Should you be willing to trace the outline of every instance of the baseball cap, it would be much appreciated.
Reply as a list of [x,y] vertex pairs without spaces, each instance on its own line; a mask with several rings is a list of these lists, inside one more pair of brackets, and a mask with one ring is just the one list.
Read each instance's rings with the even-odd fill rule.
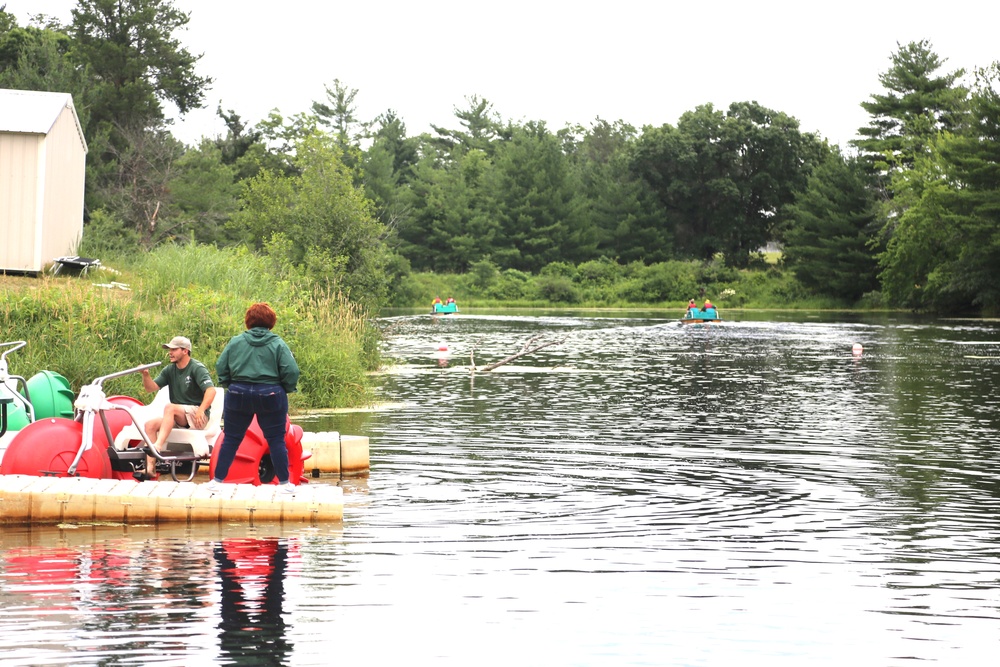
[[182,348],[191,351],[191,343],[188,338],[181,336],[175,336],[170,342],[162,345],[163,348],[168,349],[173,349]]

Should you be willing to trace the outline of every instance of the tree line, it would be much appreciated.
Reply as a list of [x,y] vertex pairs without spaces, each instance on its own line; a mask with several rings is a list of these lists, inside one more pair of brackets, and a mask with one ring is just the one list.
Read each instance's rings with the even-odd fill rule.
[[41,15],[22,27],[0,6],[0,87],[72,92],[90,148],[88,157],[85,242],[109,252],[184,240],[220,246],[245,245],[285,268],[337,289],[373,309],[390,302],[411,272],[465,273],[486,268],[536,274],[548,266],[606,261],[649,265],[674,260],[720,261],[733,270],[761,266],[765,245],[780,244],[783,267],[809,290],[850,304],[865,303],[946,313],[1000,312],[1000,105],[997,63],[972,72],[948,69],[927,40],[900,45],[879,80],[883,88],[861,103],[871,119],[843,149],[800,129],[797,119],[749,100],[722,109],[706,104],[685,113],[673,124],[637,128],[622,120],[549,128],[543,121],[505,121],[488,100],[472,94],[454,113],[454,125],[413,136],[391,108],[372,120],[357,117],[357,90],[335,78],[308,110],[287,116],[276,109],[253,126],[232,109],[217,108],[227,132],[189,147],[172,137],[164,106],[184,112],[201,107],[212,80],[196,71],[198,60],[176,38],[189,19],[168,0],[79,0],[67,24]]

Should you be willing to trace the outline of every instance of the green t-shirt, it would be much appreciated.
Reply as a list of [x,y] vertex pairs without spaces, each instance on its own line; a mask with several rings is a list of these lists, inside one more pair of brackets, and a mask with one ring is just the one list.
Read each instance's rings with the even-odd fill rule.
[[[201,405],[206,389],[214,385],[208,370],[202,363],[191,358],[184,369],[178,369],[175,364],[168,364],[153,381],[160,387],[168,386],[170,402],[174,404],[185,405]],[[206,409],[206,417],[210,410]]]

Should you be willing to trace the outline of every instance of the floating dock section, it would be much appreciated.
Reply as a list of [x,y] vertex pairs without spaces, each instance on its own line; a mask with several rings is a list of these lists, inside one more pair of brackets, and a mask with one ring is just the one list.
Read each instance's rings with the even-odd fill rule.
[[311,472],[313,477],[317,477],[322,473],[338,473],[342,475],[354,475],[367,473],[370,467],[369,446],[369,438],[364,436],[341,435],[337,432],[304,432],[302,439],[303,450],[311,452],[311,456],[304,463],[304,472]]
[[343,492],[340,487],[324,483],[298,485],[294,494],[276,494],[276,485],[225,484],[220,491],[210,492],[204,484],[191,482],[114,480],[73,477],[41,477],[22,475],[0,475],[0,524],[28,525],[95,522],[128,524],[171,523],[296,523],[320,524],[343,521]]

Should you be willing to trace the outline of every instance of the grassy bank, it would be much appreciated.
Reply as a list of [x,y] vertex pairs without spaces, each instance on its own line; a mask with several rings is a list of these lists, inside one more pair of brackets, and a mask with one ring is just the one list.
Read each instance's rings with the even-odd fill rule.
[[[378,364],[377,333],[368,323],[367,315],[337,294],[319,292],[249,252],[194,245],[163,246],[153,252],[101,259],[108,269],[79,276],[2,277],[0,284],[0,321],[5,341],[26,340],[28,345],[8,356],[10,373],[28,377],[41,370],[51,370],[66,376],[74,391],[96,377],[156,361],[167,361],[160,344],[179,334],[192,339],[193,355],[211,370],[228,340],[244,330],[243,319],[247,307],[258,300],[270,303],[279,316],[275,331],[289,344],[303,372],[298,392],[289,397],[294,409],[357,406],[374,400],[366,372]],[[105,391],[148,400],[138,374],[108,381]],[[127,285],[123,290],[111,283]]]

